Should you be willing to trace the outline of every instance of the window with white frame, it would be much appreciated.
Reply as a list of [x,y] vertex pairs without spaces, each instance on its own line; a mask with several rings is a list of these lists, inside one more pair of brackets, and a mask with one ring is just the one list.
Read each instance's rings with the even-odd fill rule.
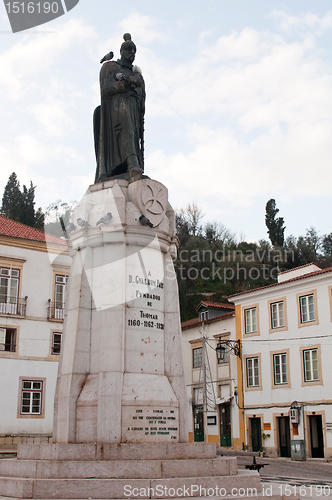
[[257,332],[257,311],[256,307],[254,308],[247,309],[244,311],[245,317],[245,333],[248,334]]
[[272,329],[275,329],[280,328],[285,326],[284,311],[284,303],[285,302],[281,301],[280,302],[272,303],[271,306],[271,321]]
[[0,326],[0,351],[16,352],[16,329],[10,328],[1,328]]
[[59,355],[61,350],[62,334],[62,332],[53,332],[52,335],[52,354],[55,355]]
[[273,358],[274,368],[274,384],[277,385],[287,384],[288,382],[287,367],[287,357],[286,353],[282,353],[280,354],[274,354]]
[[305,382],[319,381],[319,374],[318,353],[318,349],[309,349],[303,351],[304,373]]
[[312,294],[308,295],[307,295],[300,297],[300,305],[301,323],[306,323],[315,321],[315,314],[314,295]]
[[202,361],[202,347],[197,348],[193,349],[193,368],[197,368],[201,367]]
[[260,385],[259,382],[259,359],[258,357],[255,357],[251,358],[247,358],[246,362],[247,376],[247,387],[257,387]]
[[9,314],[16,314],[18,306],[19,281],[20,273],[19,269],[14,269],[10,266],[11,267],[6,267],[0,266],[0,313]]
[[208,318],[208,311],[204,311],[200,313],[200,320],[203,321],[207,320]]
[[40,415],[42,410],[42,394],[43,382],[35,380],[22,380],[21,410],[21,415]]
[[55,318],[59,319],[63,319],[64,317],[64,311],[66,296],[66,287],[68,280],[68,276],[66,275],[58,275],[58,273],[55,277],[55,309],[54,314]]

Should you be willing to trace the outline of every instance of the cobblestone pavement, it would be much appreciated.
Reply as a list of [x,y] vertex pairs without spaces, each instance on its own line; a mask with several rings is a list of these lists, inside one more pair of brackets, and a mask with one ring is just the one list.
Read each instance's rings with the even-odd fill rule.
[[[266,465],[260,471],[262,482],[265,488],[272,487],[274,493],[281,493],[286,496],[293,495],[299,496],[301,500],[316,499],[324,499],[322,500],[332,499],[332,463],[327,463],[323,461],[312,460],[304,462],[295,462],[288,459],[279,459],[259,458],[255,461]],[[238,457],[238,464],[239,468],[245,468],[245,465],[252,463],[252,457]]]

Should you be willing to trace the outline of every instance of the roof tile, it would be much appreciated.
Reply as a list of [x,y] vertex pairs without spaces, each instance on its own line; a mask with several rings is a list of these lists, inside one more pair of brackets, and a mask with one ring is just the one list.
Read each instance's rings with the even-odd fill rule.
[[196,310],[202,305],[206,306],[207,307],[217,308],[230,310],[234,310],[235,308],[235,306],[233,304],[229,303],[219,303],[215,302],[201,301],[197,307],[196,306]]
[[185,322],[181,323],[181,326],[182,330],[188,329],[196,325],[207,324],[216,322],[232,317],[234,317],[235,312],[231,310],[231,312],[209,319],[203,321],[199,321],[199,319],[197,318],[192,319]]
[[42,242],[51,243],[63,246],[67,246],[67,243],[63,240],[57,237],[39,230],[35,228],[30,227],[24,224],[14,221],[3,216],[0,216],[0,235],[8,236],[28,240],[38,241]]

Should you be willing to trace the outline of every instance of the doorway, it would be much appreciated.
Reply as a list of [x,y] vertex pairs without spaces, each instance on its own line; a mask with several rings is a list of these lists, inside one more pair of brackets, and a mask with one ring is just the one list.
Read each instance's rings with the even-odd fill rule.
[[310,433],[311,455],[312,458],[324,458],[323,430],[322,425],[322,415],[309,415]]
[[253,417],[255,418],[250,418],[251,437],[252,447],[252,451],[257,452],[259,452],[262,447],[262,442],[261,423],[261,419],[259,418]]
[[204,421],[203,406],[195,406],[193,407],[194,419],[194,442],[204,442]]
[[230,403],[226,403],[219,405],[220,432],[220,446],[225,447],[231,447],[231,407]]
[[290,457],[291,455],[290,440],[290,432],[289,417],[283,416],[281,417],[277,417],[278,419],[279,443],[280,453],[281,458],[282,457]]

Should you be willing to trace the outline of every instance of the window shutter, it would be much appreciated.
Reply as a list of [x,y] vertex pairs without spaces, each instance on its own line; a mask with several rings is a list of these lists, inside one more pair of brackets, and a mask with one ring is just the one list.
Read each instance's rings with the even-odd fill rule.
[[5,349],[6,330],[7,329],[1,328],[0,329],[0,351],[4,351]]

